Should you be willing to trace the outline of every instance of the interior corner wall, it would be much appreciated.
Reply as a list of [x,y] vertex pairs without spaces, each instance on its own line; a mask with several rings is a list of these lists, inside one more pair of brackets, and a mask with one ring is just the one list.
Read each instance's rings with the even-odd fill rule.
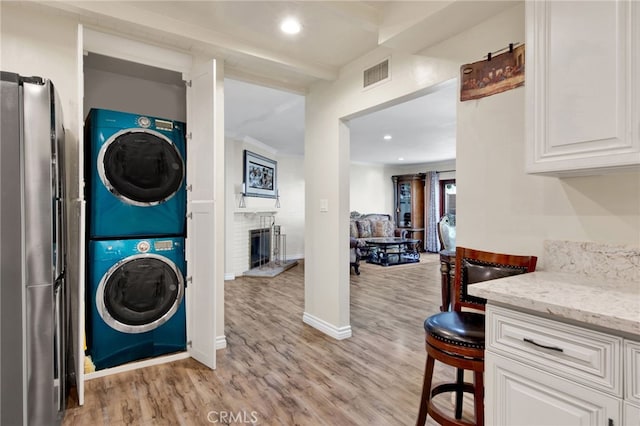
[[[522,87],[481,99],[458,103],[457,114],[457,244],[485,250],[538,255],[543,255],[543,243],[545,239],[587,241],[640,246],[640,172],[634,172],[567,178],[560,178],[526,174],[525,167],[525,91]],[[473,61],[511,41],[524,41],[524,5],[520,4],[480,26],[475,27],[428,50],[422,54],[460,59],[460,63]],[[540,269],[544,268],[544,258],[539,260]]]
[[[305,316],[320,320],[335,331],[350,326],[348,249],[350,201],[349,176],[350,172],[348,132],[341,131],[341,120],[379,105],[446,81],[457,76],[459,64],[450,60],[433,57],[412,55],[380,47],[343,68],[337,81],[320,82],[312,86],[307,96],[305,119],[305,289]],[[362,89],[362,70],[390,56],[391,77],[389,81],[368,89]],[[366,204],[367,208],[383,208],[376,205]],[[327,205],[326,211],[322,211],[321,205]]]

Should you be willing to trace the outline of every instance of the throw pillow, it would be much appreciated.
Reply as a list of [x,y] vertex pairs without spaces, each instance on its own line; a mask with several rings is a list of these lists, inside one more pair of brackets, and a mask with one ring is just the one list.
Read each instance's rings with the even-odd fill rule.
[[372,235],[371,228],[371,224],[369,220],[360,220],[356,221],[357,226],[359,235],[359,238],[370,238]]
[[371,225],[372,235],[375,237],[394,237],[394,228],[392,222],[388,220],[377,220],[375,221],[371,221]]
[[359,234],[358,233],[358,228],[356,224],[356,221],[352,220],[350,222],[350,237],[354,238],[358,238]]

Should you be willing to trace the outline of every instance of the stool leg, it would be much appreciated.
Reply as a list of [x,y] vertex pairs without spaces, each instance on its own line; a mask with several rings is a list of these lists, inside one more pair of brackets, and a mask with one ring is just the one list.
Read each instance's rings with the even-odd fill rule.
[[420,406],[419,413],[417,422],[416,426],[424,426],[426,422],[427,414],[427,409],[431,395],[431,387],[434,368],[435,359],[427,355],[423,385]]
[[480,372],[476,371],[474,374],[474,386],[475,390],[474,393],[474,397],[475,417],[477,426],[484,426],[484,392],[483,373],[481,370]]
[[455,415],[455,419],[462,419],[463,400],[464,378],[464,370],[458,367],[457,372],[457,377],[456,381],[457,385],[456,392]]

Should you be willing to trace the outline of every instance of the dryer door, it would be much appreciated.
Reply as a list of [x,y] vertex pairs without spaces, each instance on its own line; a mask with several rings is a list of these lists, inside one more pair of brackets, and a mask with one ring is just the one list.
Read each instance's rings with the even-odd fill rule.
[[177,310],[183,299],[184,291],[184,280],[182,274],[173,262],[165,257],[153,254],[140,254],[125,258],[110,268],[102,278],[96,293],[96,305],[99,314],[108,325],[119,331],[129,333],[142,333],[155,329],[170,319]]
[[159,204],[168,200],[179,190],[184,180],[185,170],[184,160],[174,144],[164,134],[148,129],[125,129],[111,136],[100,149],[97,160],[98,172],[103,184],[116,196],[126,203],[139,206],[150,206]]

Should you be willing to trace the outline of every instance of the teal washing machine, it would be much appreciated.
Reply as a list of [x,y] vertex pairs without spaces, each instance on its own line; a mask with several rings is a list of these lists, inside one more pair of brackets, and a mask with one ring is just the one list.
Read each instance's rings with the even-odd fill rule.
[[89,266],[87,296],[87,338],[88,350],[97,369],[114,367],[128,362],[186,350],[186,321],[184,297],[185,291],[185,278],[184,237],[157,238],[89,241]]
[[92,109],[85,122],[85,139],[87,146],[85,161],[87,187],[89,239],[96,239],[185,235],[186,195],[185,183],[186,167],[185,124],[181,122],[137,114],[101,109]]

